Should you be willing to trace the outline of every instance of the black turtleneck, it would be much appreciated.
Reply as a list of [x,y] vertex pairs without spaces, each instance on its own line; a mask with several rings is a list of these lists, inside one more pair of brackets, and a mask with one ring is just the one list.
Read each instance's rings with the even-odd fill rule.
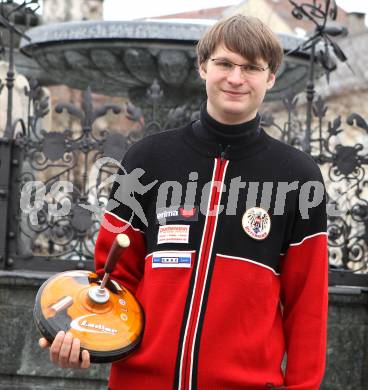
[[246,144],[253,141],[259,135],[260,131],[259,124],[260,126],[260,117],[257,112],[256,117],[249,121],[240,124],[232,125],[224,124],[217,121],[207,113],[206,102],[201,105],[200,112],[200,122],[202,126],[196,126],[195,131],[196,135],[207,140],[216,142],[224,147],[228,145],[232,146],[233,145]]
[[196,150],[208,156],[219,156],[232,159],[235,158],[237,159],[256,152],[261,148],[265,146],[265,141],[266,133],[260,127],[260,116],[257,112],[255,119],[239,124],[231,125],[220,123],[208,114],[206,106],[206,101],[201,105],[200,112],[200,119],[192,124],[192,134],[187,133],[186,142],[190,143]]

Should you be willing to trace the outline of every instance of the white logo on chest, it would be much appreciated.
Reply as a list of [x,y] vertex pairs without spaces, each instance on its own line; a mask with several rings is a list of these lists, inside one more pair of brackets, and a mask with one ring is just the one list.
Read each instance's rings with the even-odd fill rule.
[[270,217],[267,212],[263,209],[258,207],[252,207],[245,212],[242,218],[242,225],[245,232],[251,237],[257,240],[261,240],[265,239],[268,235],[270,231],[271,223]]

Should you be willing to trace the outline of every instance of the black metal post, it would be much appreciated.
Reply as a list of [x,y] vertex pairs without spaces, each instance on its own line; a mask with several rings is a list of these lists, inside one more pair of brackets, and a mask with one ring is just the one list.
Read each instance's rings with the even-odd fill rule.
[[0,217],[1,221],[0,226],[0,267],[4,268],[7,260],[7,230],[8,224],[9,190],[10,162],[11,160],[11,144],[9,139],[3,138],[2,140],[0,137]]
[[14,32],[10,28],[9,33],[10,40],[9,49],[9,63],[6,81],[6,85],[8,90],[7,109],[7,119],[3,139],[0,139],[0,215],[1,219],[0,228],[0,265],[4,268],[11,265],[11,259],[8,259],[8,234],[7,236],[9,220],[9,200],[10,178],[12,154],[12,139],[13,135],[12,126],[13,121],[12,118],[13,103],[14,71]]
[[9,30],[10,41],[9,42],[9,64],[7,73],[6,84],[8,90],[7,109],[7,117],[4,135],[4,139],[12,139],[12,127],[13,119],[12,121],[13,101],[13,97],[14,77],[15,73],[14,72],[14,34],[13,30]]
[[310,63],[309,70],[308,79],[306,87],[307,108],[306,115],[306,125],[304,141],[303,149],[307,154],[311,154],[311,137],[312,127],[313,107],[314,93],[315,95],[314,86],[314,75],[315,49],[315,45],[312,45],[311,50]]

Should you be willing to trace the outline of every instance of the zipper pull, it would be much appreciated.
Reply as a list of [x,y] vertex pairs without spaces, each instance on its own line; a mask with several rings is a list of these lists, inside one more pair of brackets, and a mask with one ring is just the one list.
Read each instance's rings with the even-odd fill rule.
[[223,150],[221,152],[221,160],[222,160],[226,159],[228,151],[229,151],[230,147],[230,145],[227,145],[224,149],[221,144],[220,145]]

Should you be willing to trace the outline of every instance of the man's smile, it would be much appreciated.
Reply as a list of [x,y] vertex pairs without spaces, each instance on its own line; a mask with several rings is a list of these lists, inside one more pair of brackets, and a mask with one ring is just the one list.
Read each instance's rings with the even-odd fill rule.
[[236,97],[237,96],[243,96],[249,94],[249,92],[234,91],[230,90],[223,90],[221,91],[230,96]]

